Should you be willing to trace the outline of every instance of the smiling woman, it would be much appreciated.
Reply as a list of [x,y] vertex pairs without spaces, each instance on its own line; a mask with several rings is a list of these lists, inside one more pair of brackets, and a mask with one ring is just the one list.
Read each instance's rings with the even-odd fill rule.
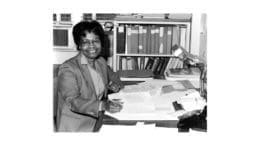
[[59,67],[57,91],[58,91],[57,127],[57,130],[63,132],[74,132],[83,131],[87,132],[96,131],[95,125],[100,117],[100,115],[105,110],[112,113],[119,112],[122,108],[121,103],[107,100],[107,89],[117,92],[123,87],[117,74],[114,73],[107,65],[106,61],[100,54],[104,46],[104,31],[101,25],[96,21],[81,21],[73,27],[73,38],[79,53],[74,57],[66,61]]

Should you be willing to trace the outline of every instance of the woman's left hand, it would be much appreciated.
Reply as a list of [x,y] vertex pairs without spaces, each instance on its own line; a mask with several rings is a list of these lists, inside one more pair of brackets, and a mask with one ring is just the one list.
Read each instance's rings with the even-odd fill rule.
[[114,92],[114,93],[119,92],[120,88],[121,89],[120,85],[117,84],[113,82],[110,82],[108,86],[108,89]]

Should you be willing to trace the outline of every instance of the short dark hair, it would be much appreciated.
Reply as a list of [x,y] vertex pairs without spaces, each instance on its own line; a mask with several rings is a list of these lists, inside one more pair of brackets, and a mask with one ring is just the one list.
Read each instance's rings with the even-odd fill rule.
[[82,21],[78,23],[73,27],[73,31],[72,32],[74,41],[77,47],[78,52],[80,50],[79,47],[82,35],[83,36],[85,36],[85,31],[89,32],[90,34],[91,32],[98,36],[101,42],[102,49],[104,46],[104,38],[105,34],[103,29],[100,23],[94,20],[92,21]]

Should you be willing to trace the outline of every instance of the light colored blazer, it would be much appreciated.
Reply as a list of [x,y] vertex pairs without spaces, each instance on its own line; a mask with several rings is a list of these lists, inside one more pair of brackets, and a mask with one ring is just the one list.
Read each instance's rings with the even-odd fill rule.
[[[72,131],[76,132],[87,131],[89,132],[92,131],[96,123],[98,116],[99,107],[100,101],[97,96],[95,90],[93,82],[88,68],[83,68],[81,62],[81,52],[78,55],[68,60],[61,65],[59,69],[58,80],[58,99],[57,122],[57,130],[61,132],[67,132]],[[99,65],[100,73],[106,87],[109,81],[114,79],[119,77],[109,69],[106,62],[104,58],[100,57],[96,60],[96,65]],[[107,92],[107,87],[104,94],[106,98]]]

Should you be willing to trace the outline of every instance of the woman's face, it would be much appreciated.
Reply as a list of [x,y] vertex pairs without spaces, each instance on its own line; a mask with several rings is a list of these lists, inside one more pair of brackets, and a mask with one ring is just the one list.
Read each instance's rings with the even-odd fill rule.
[[81,42],[79,47],[81,51],[86,57],[90,59],[94,59],[100,54],[101,50],[101,42],[98,36],[91,32],[92,33],[86,32],[85,31],[86,36],[81,38]]

